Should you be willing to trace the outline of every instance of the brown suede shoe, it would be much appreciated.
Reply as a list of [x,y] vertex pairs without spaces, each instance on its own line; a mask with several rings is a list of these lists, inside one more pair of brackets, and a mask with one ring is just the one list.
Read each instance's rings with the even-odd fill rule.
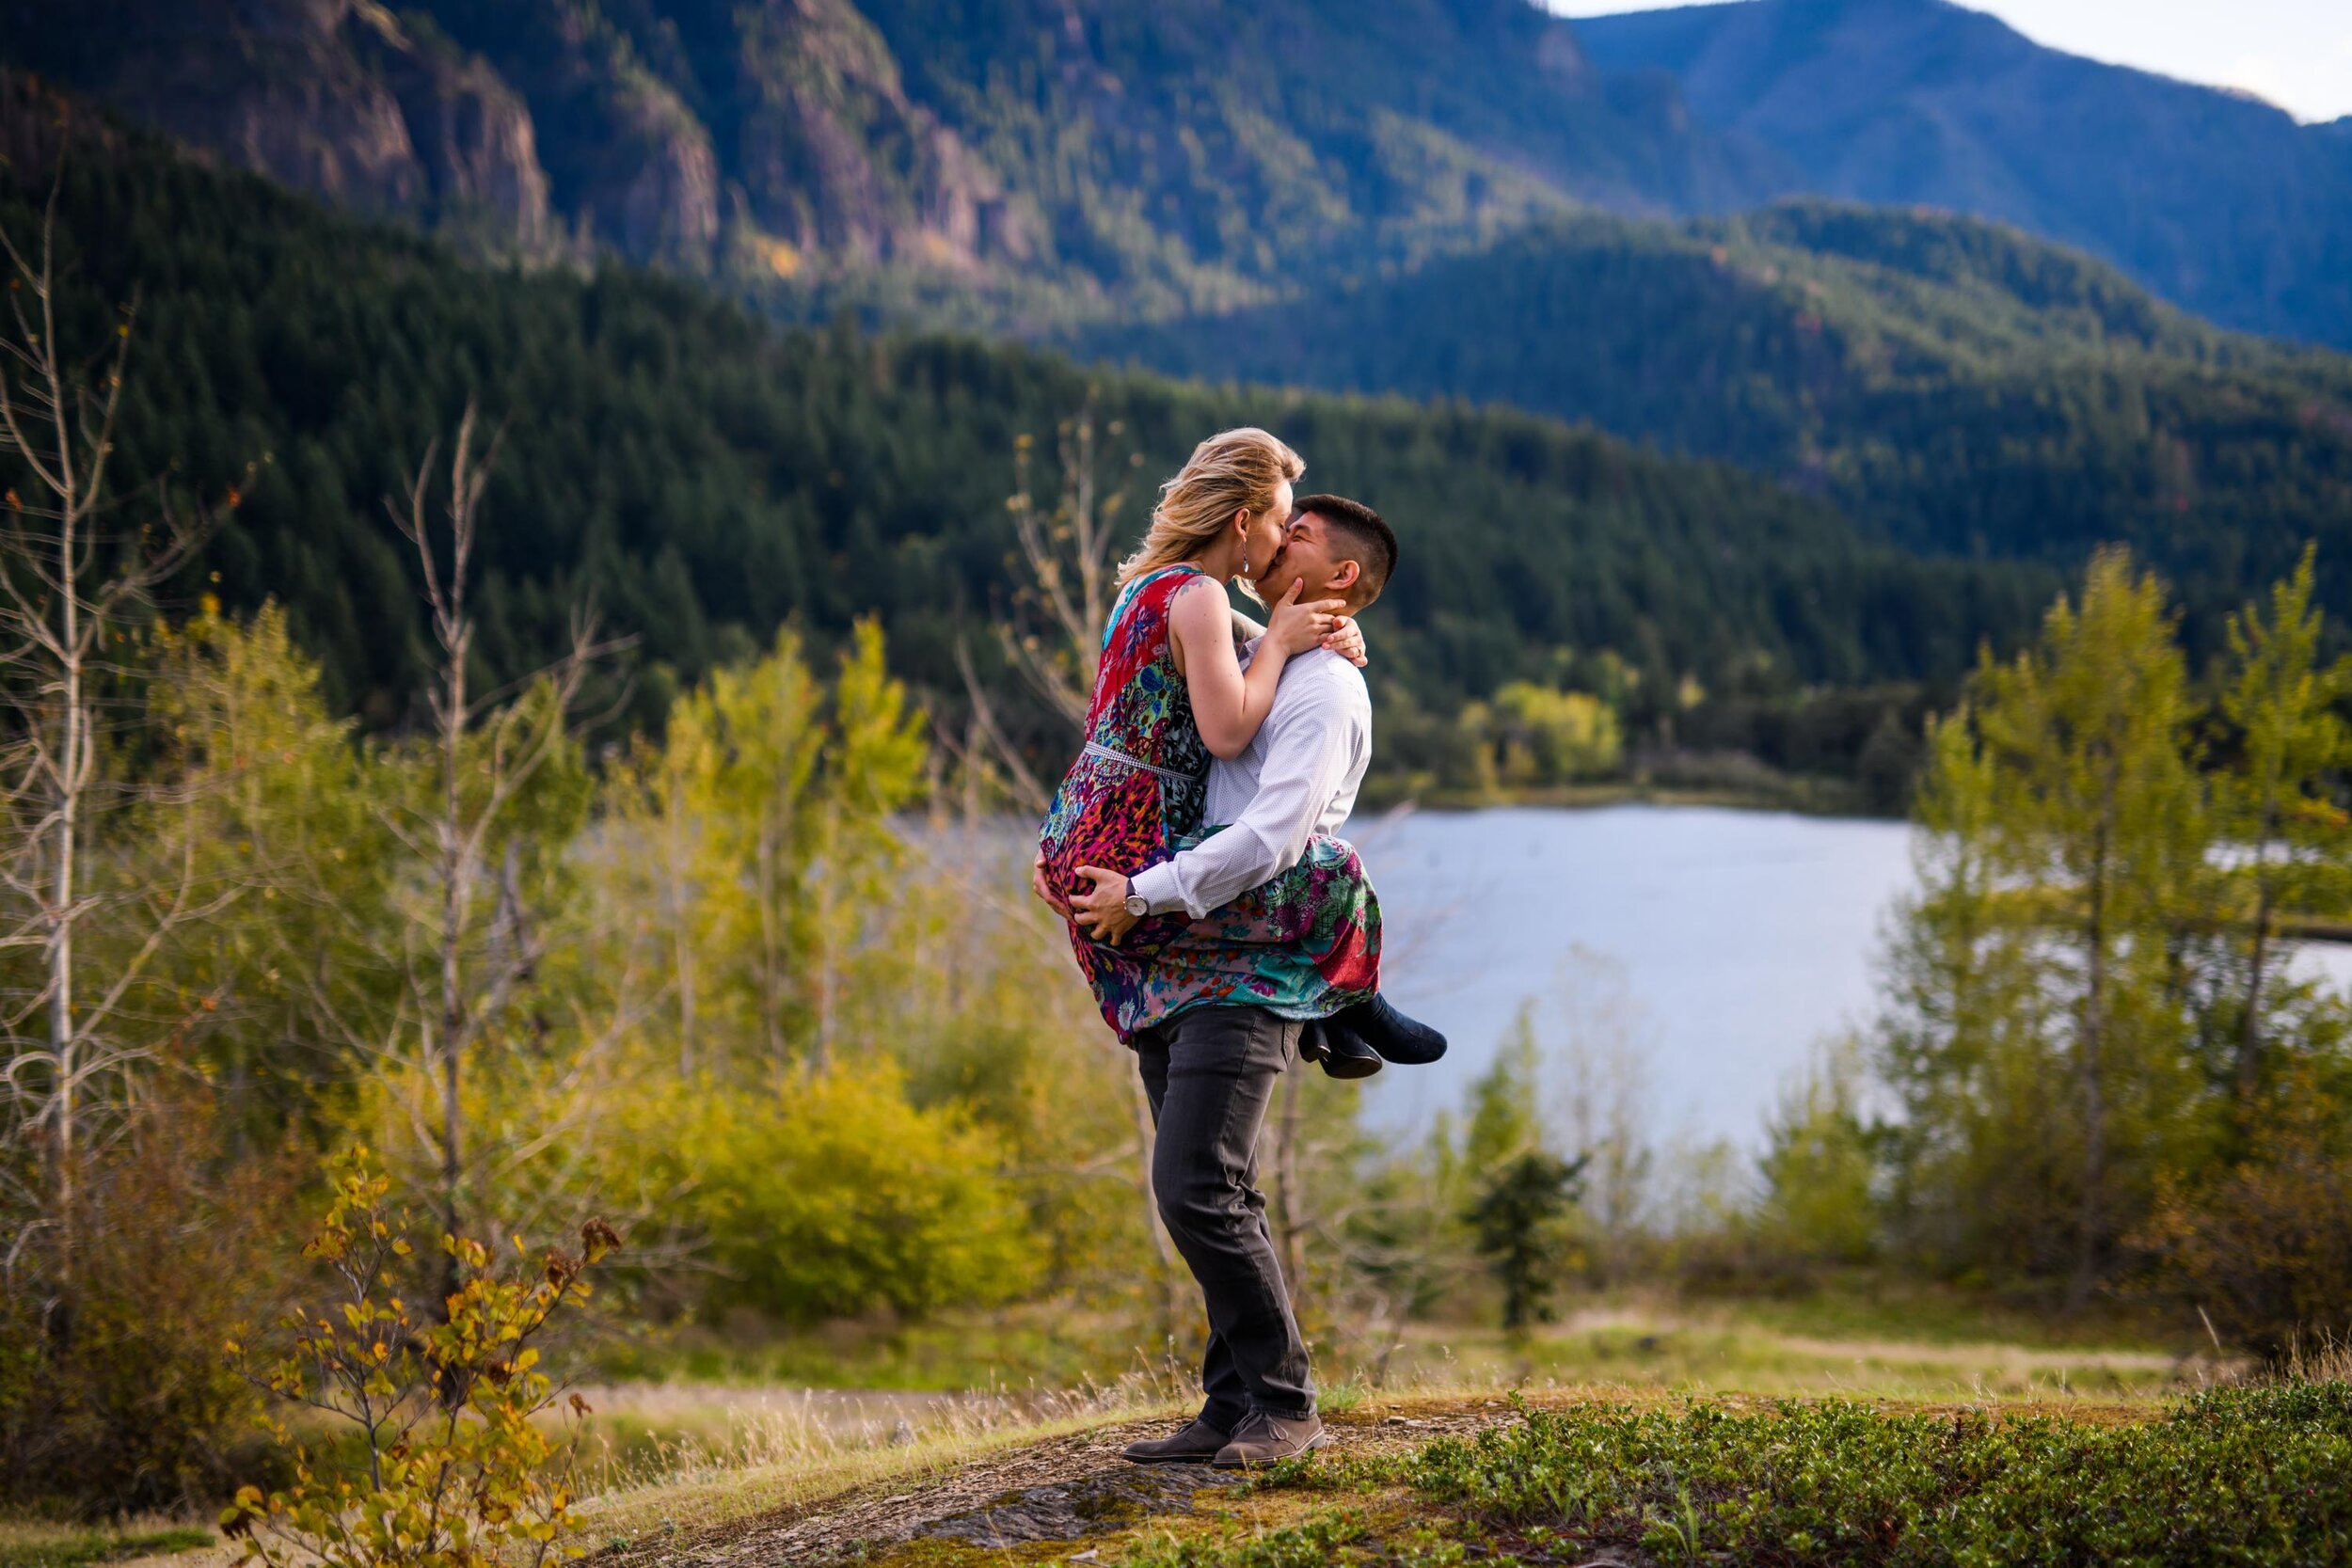
[[1137,1441],[1121,1449],[1121,1457],[1129,1462],[1143,1465],[1167,1464],[1207,1464],[1214,1460],[1230,1440],[1230,1434],[1216,1429],[1197,1417],[1179,1432],[1166,1438]]
[[1327,1445],[1330,1438],[1318,1416],[1311,1414],[1302,1419],[1282,1418],[1262,1411],[1251,1411],[1236,1427],[1230,1441],[1216,1452],[1212,1465],[1220,1469],[1250,1468],[1300,1455]]

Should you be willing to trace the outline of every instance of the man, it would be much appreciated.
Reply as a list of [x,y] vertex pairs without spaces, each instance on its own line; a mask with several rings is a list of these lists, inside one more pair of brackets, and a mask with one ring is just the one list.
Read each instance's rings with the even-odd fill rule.
[[[1205,1401],[1199,1416],[1172,1437],[1130,1445],[1123,1456],[1136,1463],[1211,1463],[1227,1469],[1271,1463],[1324,1445],[1307,1351],[1297,1329],[1256,1187],[1256,1145],[1277,1076],[1296,1060],[1307,1026],[1254,1006],[1200,1007],[1138,1032],[1133,1041],[1158,1132],[1152,1173],[1161,1217],[1204,1294],[1211,1329],[1202,1372]],[[1039,895],[1105,940],[1115,940],[1141,915],[1184,910],[1197,919],[1297,863],[1314,833],[1336,832],[1351,811],[1371,754],[1371,704],[1361,673],[1338,653],[1317,648],[1288,661],[1267,719],[1242,757],[1213,763],[1206,789],[1206,819],[1227,827],[1130,879],[1112,879],[1069,907],[1053,898],[1039,865],[1032,883]],[[1297,500],[1281,548],[1256,584],[1267,602],[1279,602],[1295,581],[1303,599],[1342,598],[1354,616],[1378,597],[1398,560],[1395,535],[1373,509],[1337,496],[1312,495]]]

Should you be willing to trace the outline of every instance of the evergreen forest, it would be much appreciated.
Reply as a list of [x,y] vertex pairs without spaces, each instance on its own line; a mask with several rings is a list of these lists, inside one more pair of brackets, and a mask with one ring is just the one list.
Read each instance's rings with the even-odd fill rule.
[[[1018,715],[1026,710],[988,626],[1014,588],[1009,499],[1030,485],[1047,506],[1076,478],[1048,456],[1023,469],[1020,447],[1083,417],[1104,433],[1089,463],[1135,527],[1155,483],[1206,430],[1250,421],[1277,428],[1310,459],[1310,482],[1371,499],[1396,525],[1408,564],[1369,621],[1377,678],[1420,710],[1445,713],[1517,681],[1559,686],[1581,658],[1633,672],[1614,688],[1646,711],[1672,713],[1678,693],[1950,680],[1985,639],[2014,636],[2055,578],[2035,565],[1935,559],[1865,536],[1826,502],[1720,464],[1670,458],[1533,414],[1307,393],[1208,389],[1141,373],[1085,370],[1036,349],[854,326],[776,327],[685,282],[613,267],[587,273],[472,266],[432,241],[336,216],[246,176],[213,172],[134,134],[109,134],[66,158],[54,208],[65,324],[84,337],[127,324],[134,359],[118,469],[225,514],[203,555],[168,592],[180,606],[209,590],[235,608],[276,601],[319,660],[332,704],[381,731],[410,721],[426,657],[412,556],[384,531],[382,512],[469,399],[500,436],[485,498],[478,655],[489,678],[516,679],[556,653],[575,608],[593,606],[610,631],[636,639],[624,700],[637,722],[658,719],[671,692],[795,624],[822,644],[869,612],[888,630],[898,666],[921,689],[956,694],[960,640]],[[0,220],[32,232],[48,199],[39,159],[11,168]]]
[[2325,539],[2339,564],[2323,568],[2322,593],[2333,609],[2352,606],[2344,551],[2352,519],[2352,357],[2226,332],[2166,306],[2104,264],[1994,224],[1947,214],[1805,201],[1717,221],[1645,224],[1595,215],[1543,224],[1488,247],[1399,274],[1368,267],[1343,286],[1219,317],[1103,329],[1081,344],[1103,358],[1136,361],[1210,381],[1296,384],[1540,409],[1672,451],[1725,459],[1834,503],[1867,535],[1931,554],[2079,564],[2099,543],[2128,542],[2175,581],[2201,651],[2216,647],[2220,617],[2250,583],[2286,571],[2307,539]]

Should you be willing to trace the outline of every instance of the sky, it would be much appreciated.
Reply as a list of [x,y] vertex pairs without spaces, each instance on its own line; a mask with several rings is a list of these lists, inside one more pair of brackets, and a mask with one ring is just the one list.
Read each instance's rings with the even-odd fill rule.
[[[2249,90],[2310,123],[2352,114],[2352,0],[1963,0],[1971,8],[1994,13],[2037,42],[2064,51],[2202,83]],[[1574,16],[1655,8],[1666,0],[1544,0],[1558,13]]]

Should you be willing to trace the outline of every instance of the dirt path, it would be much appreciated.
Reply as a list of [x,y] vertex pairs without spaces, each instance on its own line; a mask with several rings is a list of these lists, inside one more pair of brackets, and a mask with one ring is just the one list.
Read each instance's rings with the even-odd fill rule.
[[[1190,1513],[1202,1494],[1236,1485],[1241,1477],[1202,1466],[1135,1466],[1118,1458],[1120,1449],[1139,1436],[1162,1434],[1174,1423],[1163,1419],[1112,1424],[1001,1452],[942,1473],[910,1476],[716,1527],[680,1540],[596,1554],[599,1568],[763,1568],[841,1561],[922,1538],[958,1539],[990,1549],[1047,1541],[1080,1545],[1089,1537],[1128,1528],[1153,1516]],[[1332,1417],[1335,1452],[1360,1452],[1482,1429],[1511,1418],[1510,1407],[1501,1400],[1448,1401],[1445,1408],[1396,1408]]]

